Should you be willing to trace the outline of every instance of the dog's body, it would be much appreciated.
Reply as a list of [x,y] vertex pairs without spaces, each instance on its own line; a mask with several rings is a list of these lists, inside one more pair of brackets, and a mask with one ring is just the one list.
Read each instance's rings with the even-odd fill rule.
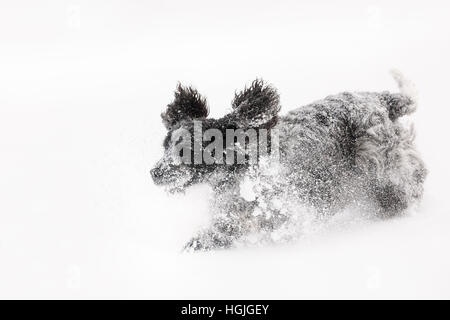
[[[279,100],[275,90],[256,80],[251,87],[236,95],[233,104],[234,111],[220,120],[207,119],[206,103],[195,90],[179,87],[178,96],[163,116],[171,137],[173,131],[183,127],[192,130],[192,119],[199,119],[208,127],[214,126],[223,131],[226,127],[265,128],[278,133],[279,147],[279,156],[275,158],[270,155],[261,159],[257,166],[246,165],[240,166],[215,165],[208,167],[191,165],[174,169],[173,153],[166,141],[166,155],[151,172],[156,183],[175,185],[171,190],[182,190],[189,185],[201,182],[209,183],[214,191],[212,209],[214,222],[210,229],[201,232],[187,244],[186,249],[203,250],[229,247],[253,232],[269,235],[294,223],[299,206],[314,210],[319,218],[330,215],[349,206],[364,206],[364,210],[370,209],[378,215],[384,217],[399,215],[421,198],[426,171],[423,163],[414,147],[412,129],[405,128],[397,119],[416,110],[416,102],[405,81],[398,73],[397,77],[402,93],[381,92],[341,93],[294,110],[278,118]],[[250,181],[251,196],[245,196],[243,181]],[[175,105],[178,111],[184,108],[185,114],[172,112]],[[188,105],[195,105],[192,111]],[[174,119],[173,114],[182,119]]]

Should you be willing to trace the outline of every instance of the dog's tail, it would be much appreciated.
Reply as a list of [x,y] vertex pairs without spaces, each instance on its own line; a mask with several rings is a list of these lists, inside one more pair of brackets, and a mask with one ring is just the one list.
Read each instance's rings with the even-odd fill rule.
[[400,93],[393,93],[388,94],[386,103],[389,110],[389,117],[393,120],[405,115],[413,113],[417,107],[418,96],[416,88],[414,84],[406,78],[404,76],[400,71],[396,70],[391,70],[391,73],[397,83],[399,87]]

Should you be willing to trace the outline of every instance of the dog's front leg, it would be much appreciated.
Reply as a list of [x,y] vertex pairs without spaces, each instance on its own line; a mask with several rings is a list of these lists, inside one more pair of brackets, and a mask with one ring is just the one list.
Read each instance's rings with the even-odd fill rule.
[[211,210],[214,214],[212,226],[207,229],[202,231],[188,242],[184,249],[187,251],[195,251],[200,250],[205,251],[215,249],[223,249],[232,247],[241,237],[248,233],[251,228],[251,215],[255,206],[255,202],[246,200],[239,196],[235,189],[230,189],[225,192],[220,193],[213,201]]

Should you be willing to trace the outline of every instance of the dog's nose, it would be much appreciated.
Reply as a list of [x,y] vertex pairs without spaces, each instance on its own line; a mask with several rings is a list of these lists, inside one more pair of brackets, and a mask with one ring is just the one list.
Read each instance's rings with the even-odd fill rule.
[[150,173],[153,179],[153,180],[157,180],[161,178],[163,174],[162,172],[163,171],[158,168],[154,168],[150,170]]

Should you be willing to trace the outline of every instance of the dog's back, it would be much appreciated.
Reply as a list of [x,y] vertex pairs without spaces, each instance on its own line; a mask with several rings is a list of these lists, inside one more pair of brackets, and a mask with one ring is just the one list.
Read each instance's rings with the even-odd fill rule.
[[[297,190],[305,190],[301,195],[315,206],[335,209],[344,206],[358,197],[372,197],[381,207],[380,212],[389,215],[396,214],[404,210],[414,201],[421,197],[426,173],[425,167],[414,145],[414,135],[412,129],[403,125],[398,119],[415,111],[417,103],[411,85],[398,73],[393,73],[399,85],[401,93],[380,92],[346,92],[330,96],[290,112],[281,118],[276,128],[280,131],[280,161],[285,168],[288,185],[294,185]],[[390,190],[391,194],[386,196],[386,190]]]

